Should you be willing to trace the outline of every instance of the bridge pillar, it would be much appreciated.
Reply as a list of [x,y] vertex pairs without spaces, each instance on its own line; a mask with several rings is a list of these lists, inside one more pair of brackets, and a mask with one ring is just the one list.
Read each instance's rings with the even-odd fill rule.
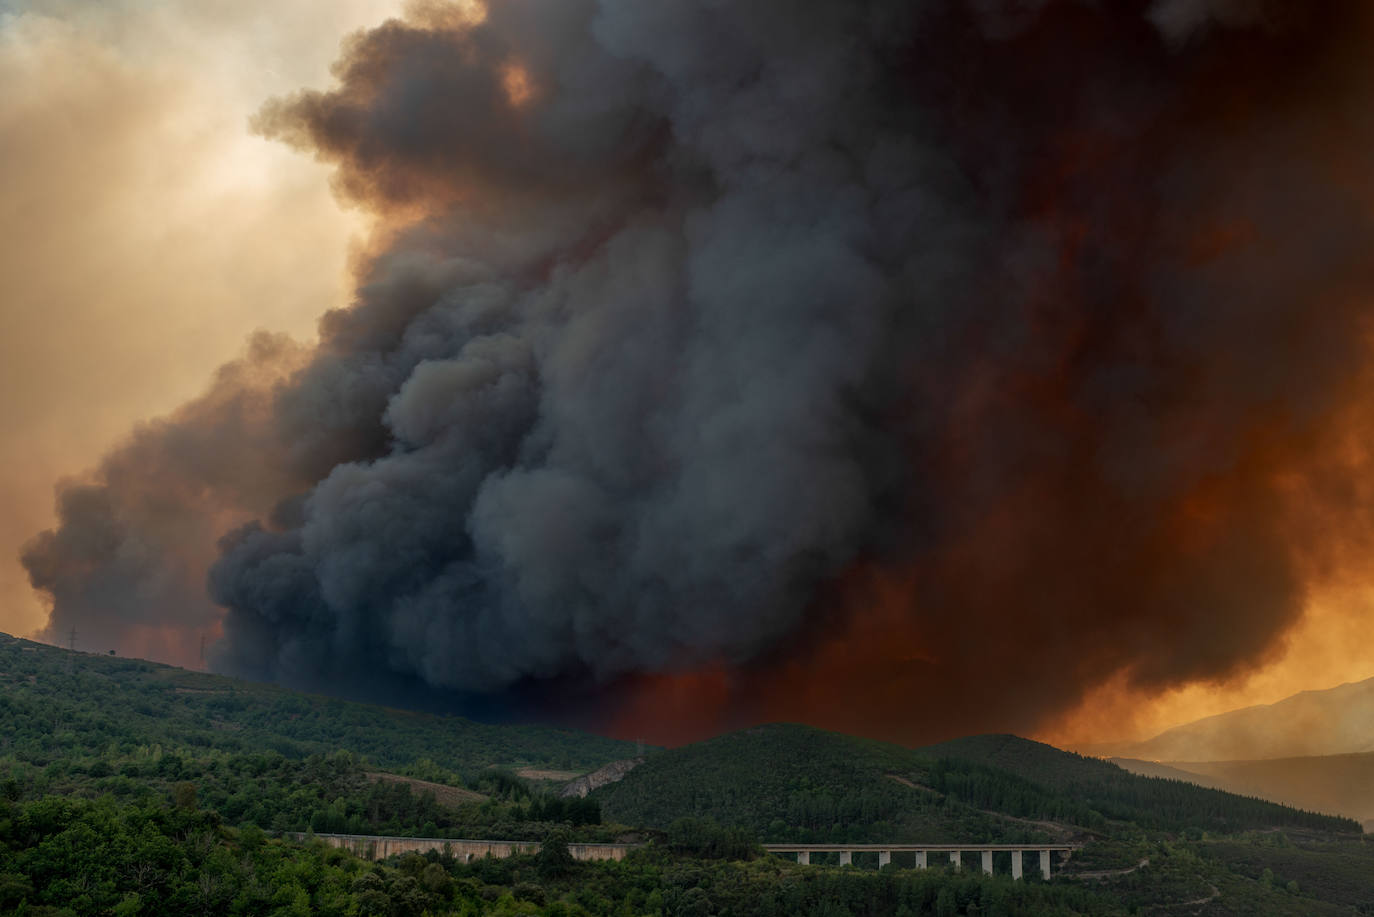
[[993,875],[993,862],[991,850],[985,850],[981,852],[981,863],[983,872],[988,875]]
[[1040,866],[1042,877],[1047,881],[1050,877],[1050,850],[1042,850],[1040,853]]
[[952,865],[955,870],[959,870],[961,867],[961,851],[950,851],[950,860]]
[[810,852],[803,850],[798,852],[797,859],[798,864],[803,865],[810,865]]
[[916,852],[915,864],[915,868],[922,869],[927,868],[927,851],[922,850]]
[[878,851],[878,867],[880,870],[890,864],[891,860],[891,851]]
[[1012,875],[1013,879],[1019,879],[1023,878],[1023,851],[1015,849],[1012,853]]
[[852,865],[852,851],[845,850],[840,852],[839,857],[839,865],[841,866]]

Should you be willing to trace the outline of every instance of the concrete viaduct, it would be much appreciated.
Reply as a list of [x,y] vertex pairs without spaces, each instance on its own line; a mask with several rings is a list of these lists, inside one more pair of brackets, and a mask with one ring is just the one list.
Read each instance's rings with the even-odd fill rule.
[[1051,853],[1062,853],[1061,865],[1080,845],[1004,844],[978,845],[969,844],[951,845],[916,844],[762,844],[763,848],[772,854],[795,854],[799,864],[809,865],[813,854],[838,853],[839,866],[851,865],[854,853],[876,853],[879,870],[889,864],[894,852],[913,852],[915,869],[940,865],[942,859],[956,869],[962,868],[962,854],[975,853],[980,855],[982,872],[993,875],[993,853],[1002,851],[1011,852],[1011,876],[1017,880],[1023,877],[1026,854],[1038,854],[1040,873],[1047,880],[1051,874]]
[[[408,852],[423,854],[432,850],[443,852],[465,862],[490,856],[500,858],[521,854],[536,854],[541,846],[539,842],[517,841],[498,841],[331,834],[315,834],[314,838],[329,846],[348,850],[361,858],[377,860]],[[570,842],[567,847],[574,860],[622,860],[628,851],[643,844],[594,844]],[[306,840],[308,835],[293,832],[290,836],[298,840]]]
[[[1030,844],[1007,845],[859,844],[762,844],[764,850],[776,855],[794,854],[799,864],[810,865],[812,856],[837,853],[839,866],[852,865],[854,853],[876,853],[878,869],[891,864],[893,853],[914,853],[915,868],[926,868],[946,862],[956,869],[962,868],[962,854],[979,853],[983,872],[993,874],[993,853],[1004,851],[1011,853],[1011,876],[1022,879],[1026,854],[1038,854],[1040,874],[1047,879],[1051,876],[1051,853],[1062,853],[1061,865],[1080,845],[1052,845]],[[528,841],[497,841],[334,834],[314,834],[314,838],[332,847],[346,849],[362,858],[376,860],[408,852],[423,854],[436,849],[466,862],[488,856],[500,858],[520,854],[534,854],[540,849],[540,843]],[[606,844],[568,843],[569,852],[575,860],[622,860],[630,850],[644,846],[640,844]],[[310,835],[295,833],[288,836],[305,841]]]

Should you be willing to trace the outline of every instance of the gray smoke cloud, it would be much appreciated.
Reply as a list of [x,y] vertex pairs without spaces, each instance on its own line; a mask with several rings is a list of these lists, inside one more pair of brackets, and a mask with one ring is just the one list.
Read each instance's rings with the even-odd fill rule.
[[1147,16],[1169,41],[1179,44],[1195,38],[1214,28],[1242,29],[1247,28],[1276,28],[1299,12],[1299,5],[1273,0],[1153,0]]
[[[360,39],[340,71],[342,89],[280,101],[265,109],[259,126],[341,163],[340,186],[380,209],[436,198],[456,201],[457,216],[398,244],[414,298],[385,293],[337,321],[322,358],[295,387],[312,418],[342,390],[358,391],[360,412],[341,426],[385,429],[385,453],[336,466],[308,495],[300,524],[281,532],[254,525],[231,536],[210,581],[216,599],[228,607],[229,666],[298,672],[334,660],[353,667],[355,647],[376,648],[388,667],[458,691],[486,691],[583,670],[599,678],[713,657],[742,662],[798,627],[815,586],[851,560],[874,523],[874,461],[864,441],[887,438],[853,414],[878,359],[891,314],[918,297],[932,312],[951,308],[959,297],[954,280],[971,258],[954,222],[920,251],[903,251],[910,228],[876,221],[875,206],[916,219],[957,214],[958,174],[912,139],[910,116],[879,117],[861,102],[878,78],[872,54],[892,26],[873,8],[821,7],[818,20],[781,27],[785,4],[727,11],[694,5],[497,4],[481,28],[453,31],[392,23]],[[500,74],[515,53],[539,95],[527,111],[513,106]],[[836,43],[835,34],[862,35],[863,43]]]
[[[339,193],[387,221],[390,241],[364,267],[354,305],[322,319],[320,348],[257,388],[234,380],[113,454],[93,481],[62,491],[60,528],[35,540],[24,557],[34,584],[54,597],[53,631],[79,619],[116,631],[133,620],[171,628],[223,619],[214,661],[222,670],[344,692],[424,689],[552,704],[560,692],[707,665],[765,675],[782,658],[806,659],[866,612],[847,588],[857,570],[901,571],[910,583],[886,637],[893,669],[860,673],[849,689],[895,695],[850,724],[876,734],[931,737],[953,728],[1027,728],[1122,668],[1146,685],[1225,676],[1263,659],[1300,612],[1306,572],[1291,540],[1300,528],[1280,480],[1303,480],[1366,352],[1357,335],[1369,217],[1308,166],[1322,157],[1281,77],[1327,53],[1309,32],[1254,30],[1226,4],[959,4],[928,2],[719,3],[705,0],[506,0],[476,24],[433,2],[348,41],[335,86],[269,102],[254,127],[335,165]],[[907,701],[977,662],[988,676],[961,701],[918,712]],[[1209,22],[1241,27],[1241,50],[1171,52],[1166,43]],[[1269,107],[1233,112],[1230,92],[1241,82]],[[1019,704],[988,706],[1019,684]],[[202,546],[223,533],[211,566]],[[208,567],[210,606],[195,576]]]
[[65,643],[71,627],[79,631],[80,646],[183,658],[223,615],[204,590],[205,571],[217,554],[216,544],[226,528],[271,511],[283,494],[308,486],[310,479],[293,469],[273,414],[273,389],[308,360],[308,353],[284,337],[258,333],[249,342],[242,358],[219,369],[205,394],[164,419],[138,427],[121,447],[111,452],[89,478],[58,485],[58,528],[38,535],[25,546],[22,559],[34,587],[48,595],[54,605],[47,638]]

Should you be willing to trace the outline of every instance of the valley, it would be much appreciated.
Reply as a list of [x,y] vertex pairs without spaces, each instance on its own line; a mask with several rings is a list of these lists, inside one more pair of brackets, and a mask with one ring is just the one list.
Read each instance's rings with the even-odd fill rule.
[[[84,654],[7,638],[0,641],[0,790],[0,908],[32,914],[499,914],[590,915],[783,914],[1367,914],[1374,899],[1374,850],[1357,823],[1169,779],[1134,775],[1117,766],[1012,736],[976,736],[916,750],[797,725],[773,723],[670,750],[650,749],[566,730],[494,725],[327,699],[138,661]],[[1055,850],[1050,880],[1039,869],[1039,850]],[[325,840],[346,835],[368,836],[371,847]]]

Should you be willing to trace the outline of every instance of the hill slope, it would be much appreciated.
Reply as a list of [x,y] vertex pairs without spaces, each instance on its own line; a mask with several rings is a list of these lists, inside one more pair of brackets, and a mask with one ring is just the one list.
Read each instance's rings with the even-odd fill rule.
[[1360,827],[1355,822],[1287,808],[1276,803],[1159,776],[1140,776],[1104,760],[1086,757],[1008,734],[967,737],[921,749],[924,754],[967,761],[1005,770],[1086,805],[1109,820],[1164,830],[1178,830],[1194,827],[1209,831],[1232,832],[1268,827],[1301,827],[1357,833]]
[[33,764],[100,755],[113,746],[183,747],[203,752],[256,753],[271,750],[293,759],[345,750],[361,755],[384,770],[428,760],[439,770],[458,774],[493,764],[521,763],[586,771],[633,754],[636,745],[582,733],[545,727],[483,725],[459,717],[410,712],[294,692],[279,686],[246,682],[133,659],[77,653],[0,634],[0,753]]
[[661,828],[682,816],[709,817],[721,823],[749,828],[768,840],[849,841],[1018,841],[1116,831],[1116,825],[1150,829],[1227,832],[1284,827],[1356,834],[1359,827],[1350,821],[1312,814],[1175,781],[1138,777],[1106,762],[1086,758],[1013,736],[982,736],[917,750],[791,725],[771,725],[655,754],[619,782],[594,793],[610,819]]
[[928,768],[905,748],[800,726],[779,724],[751,729],[652,755],[618,782],[593,792],[608,819],[663,829],[679,817],[709,817],[722,824],[747,828],[766,840],[856,841],[881,840],[951,840],[976,836],[1015,839],[1044,838],[1044,829],[954,803],[926,784]]
[[[941,897],[971,913],[1180,915],[1203,913],[1352,917],[1374,897],[1374,846],[1347,834],[1352,824],[1178,783],[1134,777],[1108,764],[1005,735],[978,737],[918,751],[799,726],[768,726],[649,756],[642,765],[585,799],[560,800],[489,762],[524,763],[558,769],[626,756],[628,745],[557,730],[499,727],[346,703],[134,661],[78,654],[0,638],[0,912],[41,901],[83,913],[617,913],[627,901],[640,913],[733,913],[891,914],[939,912]],[[627,833],[600,821],[599,801],[613,819],[668,829],[664,842],[617,864],[582,864],[554,879],[536,859],[426,862],[416,856],[379,870],[318,846],[264,840],[262,829],[541,840],[556,830],[584,840],[615,841]],[[874,853],[863,868],[803,867],[768,857],[750,864],[713,859],[756,854],[749,831],[767,839],[966,842],[1089,840],[1047,883],[1012,881],[1009,854],[999,854],[996,877],[937,868],[876,871]],[[469,787],[484,800],[453,786],[454,769],[475,767]],[[727,831],[676,819],[695,814],[735,826]]]

